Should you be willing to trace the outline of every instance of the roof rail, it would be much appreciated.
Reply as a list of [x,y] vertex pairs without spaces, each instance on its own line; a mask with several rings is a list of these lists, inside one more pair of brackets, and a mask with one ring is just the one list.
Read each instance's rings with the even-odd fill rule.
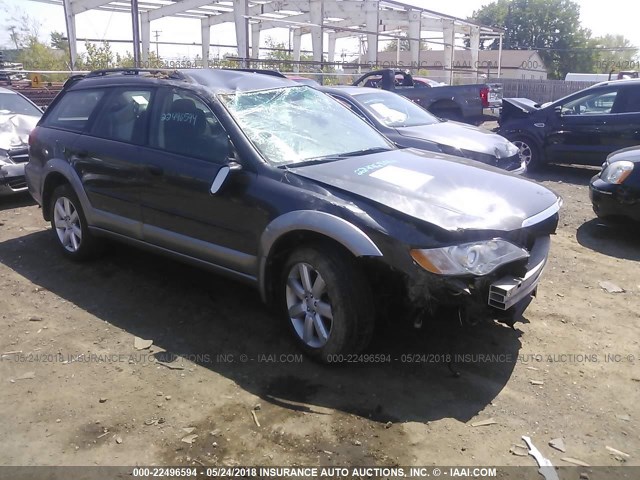
[[165,69],[153,69],[130,67],[123,67],[121,68],[116,68],[95,70],[86,75],[86,78],[96,77],[114,74],[133,75],[138,75],[142,73],[148,74],[151,76],[164,75],[169,78],[175,79],[186,80],[186,76],[177,70]]
[[63,89],[67,89],[78,81],[86,76],[85,74],[78,74],[70,76],[63,84]]
[[225,70],[240,71],[244,72],[257,73],[262,74],[269,75],[281,78],[287,78],[285,75],[275,70],[262,69],[242,68],[233,68],[229,69],[223,69]]

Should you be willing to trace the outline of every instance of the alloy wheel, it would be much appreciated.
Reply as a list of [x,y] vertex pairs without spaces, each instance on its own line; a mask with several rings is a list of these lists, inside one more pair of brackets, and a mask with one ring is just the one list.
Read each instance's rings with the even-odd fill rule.
[[60,242],[65,249],[72,253],[77,252],[80,247],[82,239],[82,231],[79,214],[77,209],[68,197],[59,197],[56,201],[54,207],[54,222],[56,233]]
[[525,142],[520,140],[516,140],[512,142],[519,150],[521,160],[525,162],[525,165],[529,165],[533,157],[533,153],[531,147]]
[[327,286],[320,273],[307,263],[297,263],[292,266],[287,277],[286,293],[286,303],[290,320],[294,330],[301,341],[309,347],[317,349],[323,347],[328,341],[333,324],[333,312],[331,303],[328,296]]

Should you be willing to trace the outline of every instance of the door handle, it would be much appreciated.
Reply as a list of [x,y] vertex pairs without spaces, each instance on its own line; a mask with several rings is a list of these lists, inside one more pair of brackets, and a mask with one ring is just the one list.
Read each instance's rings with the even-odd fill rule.
[[152,165],[148,165],[147,164],[146,169],[149,173],[153,175],[160,176],[164,174],[164,170],[160,167]]

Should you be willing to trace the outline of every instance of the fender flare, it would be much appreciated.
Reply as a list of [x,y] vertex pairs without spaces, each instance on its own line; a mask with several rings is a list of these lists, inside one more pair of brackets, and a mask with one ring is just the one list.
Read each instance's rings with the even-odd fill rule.
[[93,218],[91,204],[82,186],[82,182],[77,173],[67,161],[56,158],[48,161],[45,166],[42,181],[42,199],[44,205],[44,190],[47,180],[51,174],[60,174],[66,179],[73,189],[79,200],[86,219],[89,224],[93,224]]
[[356,226],[340,217],[324,212],[312,210],[296,210],[284,214],[274,219],[268,224],[260,238],[259,253],[259,267],[258,278],[260,293],[263,300],[267,301],[266,276],[267,261],[276,242],[285,234],[295,231],[308,231],[325,235],[341,244],[357,257],[382,257],[383,255],[381,251],[365,232]]

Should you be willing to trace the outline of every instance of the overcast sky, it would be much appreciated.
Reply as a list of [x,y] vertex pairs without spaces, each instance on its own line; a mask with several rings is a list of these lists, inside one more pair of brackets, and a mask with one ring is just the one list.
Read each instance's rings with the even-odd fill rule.
[[[581,18],[583,26],[591,29],[594,35],[621,34],[628,38],[636,46],[640,46],[640,29],[638,25],[635,0],[576,0],[581,7]],[[81,13],[76,18],[78,39],[90,38],[107,39],[131,39],[131,17],[127,14],[96,11]],[[13,13],[18,9],[27,13],[41,24],[41,39],[48,41],[50,31],[66,31],[63,11],[62,7],[29,0],[0,0],[0,20],[6,20],[8,10]],[[160,30],[160,41],[200,42],[200,22],[195,19],[170,18],[151,22],[151,30]],[[405,0],[406,3],[463,18],[470,16],[474,11],[491,2],[487,0]],[[159,45],[160,55],[165,58],[183,56],[192,58],[201,52],[200,46],[184,46],[180,47]],[[229,44],[235,42],[233,25],[212,28],[211,43]],[[344,50],[349,54],[357,54],[357,41],[339,40],[336,49],[337,57]],[[279,41],[287,41],[287,31],[283,29],[276,29],[262,35],[263,46],[265,37],[269,35]],[[9,48],[11,44],[7,30],[0,32],[0,47]],[[130,44],[113,44],[115,50],[122,52],[132,50]],[[228,50],[212,48],[211,55],[223,54]],[[306,38],[303,42],[303,49],[310,48],[310,40]],[[79,44],[79,50],[83,51],[83,45]]]

